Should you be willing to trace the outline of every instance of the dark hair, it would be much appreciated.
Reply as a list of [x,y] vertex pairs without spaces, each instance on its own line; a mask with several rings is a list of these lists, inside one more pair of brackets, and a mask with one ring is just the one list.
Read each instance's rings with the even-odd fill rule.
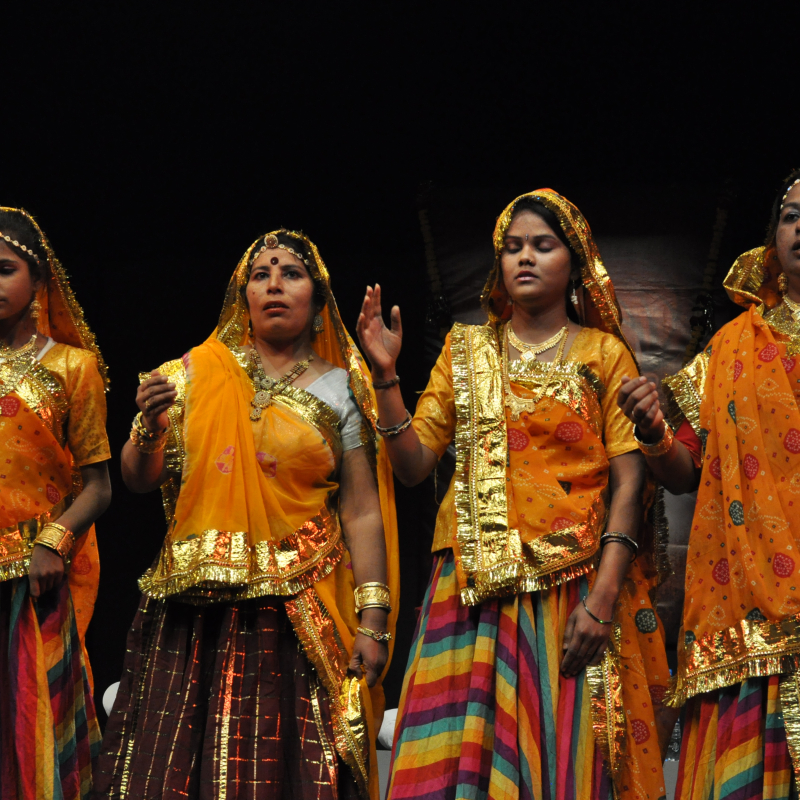
[[[313,263],[313,255],[303,240],[291,234],[287,231],[282,231],[277,234],[278,242],[299,254],[302,260],[309,263]],[[314,286],[313,295],[313,300],[315,308],[320,311],[326,304],[327,299],[324,287],[321,282],[314,277],[310,268],[307,265],[306,268]],[[242,294],[246,301],[246,285],[241,288]],[[254,250],[255,258],[260,248],[259,243]],[[252,269],[253,257],[248,272],[248,283],[249,281],[249,274]],[[259,242],[262,242],[264,237],[262,236]]]
[[30,219],[18,212],[10,211],[0,211],[0,232],[3,236],[7,236],[32,250],[38,256],[39,261],[18,247],[4,241],[15,253],[27,263],[32,280],[37,281],[45,277],[46,251],[43,243],[35,226]]
[[774,244],[778,226],[782,202],[784,196],[796,180],[800,179],[800,168],[793,170],[788,177],[784,179],[773,203],[771,214],[767,230],[765,245],[769,247]]
[[[570,254],[571,271],[580,273],[581,259],[570,243],[555,213],[542,203],[531,198],[524,198],[515,205],[512,216],[512,220],[520,211],[529,211],[539,216],[551,228],[558,238],[567,248]],[[565,299],[568,317],[574,321],[579,322],[578,316],[572,303]]]

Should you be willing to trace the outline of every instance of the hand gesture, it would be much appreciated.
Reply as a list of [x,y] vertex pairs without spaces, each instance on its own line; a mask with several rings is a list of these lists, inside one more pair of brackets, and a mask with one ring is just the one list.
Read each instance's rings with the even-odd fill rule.
[[627,418],[637,426],[639,437],[643,442],[654,443],[658,442],[663,438],[665,430],[664,415],[660,407],[656,385],[643,376],[631,379],[627,376],[622,376],[622,385],[618,394],[617,402]]
[[402,329],[399,306],[394,306],[391,310],[391,330],[385,326],[382,315],[380,286],[376,284],[374,288],[367,287],[362,309],[357,322],[357,334],[363,351],[369,360],[375,373],[380,377],[387,376],[391,378],[394,374],[396,361],[400,353],[402,340]]
[[142,413],[142,420],[147,430],[152,433],[164,431],[169,424],[168,410],[174,405],[177,395],[174,383],[170,383],[167,378],[156,370],[151,373],[151,377],[142,383],[137,390],[136,403]]
[[31,596],[37,598],[58,585],[65,573],[64,560],[58,553],[43,545],[34,545],[28,575]]
[[348,668],[360,678],[365,673],[368,687],[374,686],[381,674],[388,659],[388,643],[378,642],[362,633],[356,633],[353,652]]

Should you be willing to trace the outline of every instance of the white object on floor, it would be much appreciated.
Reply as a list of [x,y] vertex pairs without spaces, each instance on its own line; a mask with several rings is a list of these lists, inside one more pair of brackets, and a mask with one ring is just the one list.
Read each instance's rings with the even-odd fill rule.
[[116,682],[108,687],[104,693],[102,699],[102,704],[107,716],[110,716],[118,691],[120,683]]
[[392,746],[395,726],[397,717],[398,709],[390,709],[385,711],[382,724],[379,732],[377,738],[380,745],[390,750]]
[[664,764],[664,775],[666,787],[666,794],[667,800],[674,800],[678,773],[678,761],[672,760],[667,760]]
[[385,800],[387,792],[389,779],[389,772],[391,757],[391,751],[387,750],[376,750],[378,766],[380,791],[380,796],[381,800]]

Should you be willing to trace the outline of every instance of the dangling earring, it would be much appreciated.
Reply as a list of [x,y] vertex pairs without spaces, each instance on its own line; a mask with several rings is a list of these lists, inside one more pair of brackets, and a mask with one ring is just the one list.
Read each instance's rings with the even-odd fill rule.
[[254,332],[252,323],[252,319],[251,318],[248,322],[248,338],[252,341],[254,337]]
[[35,296],[30,305],[30,311],[31,317],[35,325],[38,321],[39,317],[42,307],[40,302]]
[[316,314],[313,319],[313,332],[316,334],[322,333],[324,330],[324,324],[322,316],[320,314]]
[[573,305],[577,307],[578,305],[577,286],[577,282],[573,279],[571,282],[571,286],[572,290],[571,294],[570,299]]
[[788,278],[785,272],[782,272],[778,277],[777,282],[780,293],[784,295],[788,292]]

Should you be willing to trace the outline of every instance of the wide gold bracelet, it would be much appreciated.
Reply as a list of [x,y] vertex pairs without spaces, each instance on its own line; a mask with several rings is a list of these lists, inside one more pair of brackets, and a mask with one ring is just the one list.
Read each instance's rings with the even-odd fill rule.
[[74,545],[74,534],[63,526],[52,522],[44,525],[34,541],[34,545],[42,545],[58,553],[64,560],[68,559]]
[[652,457],[660,457],[666,454],[671,450],[674,439],[674,435],[672,430],[669,425],[664,423],[665,429],[664,434],[661,440],[657,443],[651,444],[641,441],[637,435],[637,429],[634,427],[634,438],[637,443],[640,450],[645,456]]
[[142,420],[142,415],[140,411],[134,419],[130,434],[130,439],[133,445],[139,450],[144,453],[149,454],[160,452],[164,447],[166,443],[166,430],[158,433],[154,433],[147,430]]
[[378,632],[371,629],[360,626],[357,629],[358,632],[369,637],[378,642],[382,643],[386,642],[387,643],[393,638],[390,632]]
[[354,591],[354,596],[356,613],[360,613],[363,609],[374,607],[381,608],[391,612],[390,597],[390,591],[388,585],[378,582],[367,582],[356,587]]

